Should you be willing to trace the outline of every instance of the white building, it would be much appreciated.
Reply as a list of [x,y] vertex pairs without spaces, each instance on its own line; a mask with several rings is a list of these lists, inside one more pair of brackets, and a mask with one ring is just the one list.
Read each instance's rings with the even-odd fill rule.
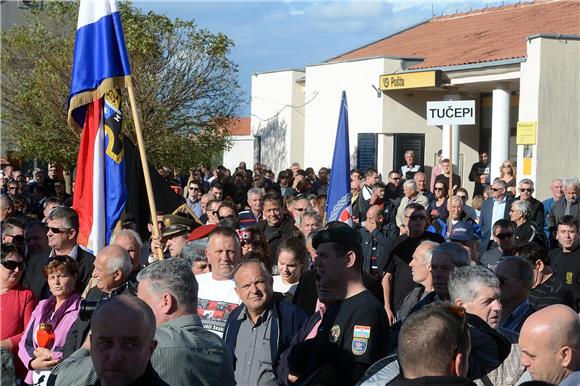
[[[536,182],[538,197],[547,197],[549,182],[554,178],[580,174],[580,1],[541,1],[480,10],[436,18],[303,70],[288,70],[255,74],[252,78],[252,133],[260,144],[255,160],[263,162],[276,172],[296,161],[316,169],[331,164],[342,89],[347,93],[349,112],[351,166],[361,169],[372,166],[384,174],[401,166],[405,149],[414,149],[419,161],[430,172],[437,150],[442,149],[445,158],[452,149],[452,158],[465,187],[471,192],[474,186],[467,180],[471,165],[478,160],[478,151],[487,150],[491,153],[492,177],[498,176],[500,164],[508,158],[517,163],[517,179],[530,178]],[[427,126],[426,101],[476,100],[476,124],[468,126]],[[521,144],[517,145],[518,124]],[[454,141],[450,144],[449,133],[453,134]]]

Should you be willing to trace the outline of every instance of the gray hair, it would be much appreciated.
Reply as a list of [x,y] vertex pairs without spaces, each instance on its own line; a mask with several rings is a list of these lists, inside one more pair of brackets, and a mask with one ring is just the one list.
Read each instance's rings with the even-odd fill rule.
[[404,154],[405,156],[410,155],[414,157],[415,155],[414,151],[412,150],[406,150]]
[[514,264],[514,269],[510,271],[514,273],[514,277],[523,282],[527,284],[527,288],[528,290],[532,288],[534,276],[533,273],[533,268],[531,262],[526,258],[522,256],[508,256],[500,258],[498,262],[498,266],[505,264]]
[[562,180],[562,184],[564,189],[567,188],[574,188],[577,192],[580,188],[580,181],[575,177],[569,177]]
[[137,276],[138,282],[148,280],[152,290],[157,294],[169,293],[175,298],[180,308],[184,309],[191,312],[196,312],[198,292],[199,287],[190,265],[186,260],[177,258],[171,258],[158,261],[142,269]]
[[452,256],[453,260],[453,264],[457,267],[462,267],[470,265],[470,259],[468,251],[460,244],[453,242],[447,242],[438,245],[432,252],[432,257],[442,255]]
[[264,194],[264,193],[263,189],[253,187],[255,188],[250,188],[247,192],[247,199],[249,200],[252,195],[257,195],[260,197],[260,201],[263,198]]
[[424,263],[429,264],[431,264],[433,254],[434,250],[441,244],[428,240],[427,240],[420,242],[419,246],[423,246],[421,245],[427,246],[427,247],[424,252],[424,255],[422,256]]
[[73,229],[79,231],[79,220],[77,212],[73,209],[68,207],[60,206],[55,207],[48,213],[47,220],[63,220],[63,225],[64,227]]
[[187,261],[192,265],[197,261],[207,260],[207,256],[205,254],[205,250],[207,247],[207,238],[202,238],[204,239],[195,240],[191,242],[184,246],[181,253],[181,257]]
[[464,209],[464,204],[462,198],[456,195],[454,195],[449,199],[450,203],[451,204],[455,203],[459,203],[462,209],[463,207]]
[[111,238],[110,244],[115,244],[115,242],[119,237],[123,236],[130,237],[135,241],[138,246],[139,251],[143,247],[143,243],[140,235],[135,231],[131,229],[122,229],[117,232],[114,233]]
[[110,274],[111,273],[117,270],[121,270],[124,276],[127,277],[131,274],[132,269],[132,265],[130,257],[126,251],[122,247],[118,247],[121,252],[119,254],[115,253],[117,248],[111,248],[107,251],[108,255],[105,260],[105,264]]
[[417,187],[416,182],[412,179],[408,179],[410,180],[406,180],[403,184],[403,187],[406,188],[407,188],[415,192],[416,190],[417,192]]
[[273,277],[270,270],[266,266],[263,262],[253,259],[248,259],[239,264],[236,268],[234,272],[234,276],[233,276],[236,287],[239,285],[235,279],[239,270],[251,264],[254,264],[258,266],[260,270],[262,275],[264,275],[269,285],[272,290],[273,282]]
[[530,214],[531,206],[529,202],[525,200],[517,200],[512,203],[512,207],[515,207],[517,211],[518,210],[522,211],[522,215],[524,218],[528,218],[529,214]]
[[7,194],[2,193],[1,195],[0,193],[0,208],[4,209],[13,206],[13,201],[9,195]]
[[503,189],[507,189],[507,183],[503,180],[499,178],[497,178],[492,182],[501,186],[499,187]]
[[303,222],[305,218],[314,218],[320,226],[322,225],[323,221],[322,217],[317,213],[313,211],[309,210],[306,210],[302,217]]
[[530,179],[525,178],[525,179],[520,180],[519,185],[519,186],[524,185],[530,185],[533,190],[534,188],[534,182]]
[[488,287],[499,288],[500,284],[499,280],[492,271],[481,266],[473,265],[462,267],[457,268],[451,273],[448,285],[451,302],[460,299],[464,302],[471,302],[477,298],[479,289],[483,287]]

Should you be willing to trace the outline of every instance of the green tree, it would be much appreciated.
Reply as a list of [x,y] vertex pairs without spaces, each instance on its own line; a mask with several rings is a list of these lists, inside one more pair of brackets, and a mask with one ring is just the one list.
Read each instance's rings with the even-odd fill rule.
[[[237,80],[237,66],[229,57],[234,42],[225,35],[197,28],[193,21],[175,20],[151,12],[145,13],[128,3],[120,3],[120,9],[139,108],[141,112],[144,139],[149,161],[157,166],[168,165],[184,169],[205,162],[229,146],[225,127],[239,112],[241,93]],[[15,27],[2,33],[2,134],[16,144],[22,157],[48,160],[73,166],[76,162],[81,134],[66,126],[66,108],[70,85],[78,2],[47,2],[29,14],[28,25]],[[123,104],[123,132],[135,141],[132,119],[128,103]]]

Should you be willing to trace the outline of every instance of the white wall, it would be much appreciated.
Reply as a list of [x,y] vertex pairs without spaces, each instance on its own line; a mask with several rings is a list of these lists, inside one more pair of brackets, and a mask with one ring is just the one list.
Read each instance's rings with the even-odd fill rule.
[[223,164],[226,168],[230,169],[233,173],[235,169],[239,164],[242,161],[246,162],[247,166],[251,169],[254,156],[254,138],[251,136],[234,136],[230,138],[232,142],[232,147],[230,150],[224,151],[223,158]]
[[290,166],[293,161],[303,163],[304,128],[303,107],[305,95],[300,80],[305,74],[300,71],[287,70],[283,71],[256,74],[252,75],[251,127],[253,135],[262,137],[261,148],[261,162],[271,168],[275,173]]
[[[397,69],[399,61],[395,61],[383,59],[369,59],[365,60],[310,66],[306,68],[306,95],[315,95],[314,99],[305,105],[305,146],[304,163],[316,170],[322,166],[331,167],[338,120],[342,90],[345,90],[347,95],[349,120],[349,137],[352,166],[356,160],[357,133],[381,133],[383,129],[383,103],[382,96],[378,97],[373,85],[378,88],[380,75],[387,73],[387,63],[397,63]],[[382,164],[383,160],[378,160],[378,165]]]

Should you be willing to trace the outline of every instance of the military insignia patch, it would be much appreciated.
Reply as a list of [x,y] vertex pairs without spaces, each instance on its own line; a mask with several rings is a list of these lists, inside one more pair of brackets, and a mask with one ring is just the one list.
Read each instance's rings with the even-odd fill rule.
[[371,327],[369,326],[356,325],[354,326],[353,337],[356,338],[362,338],[369,339],[370,337]]
[[367,349],[368,339],[362,338],[353,338],[352,345],[352,353],[356,355],[363,355],[366,351]]
[[329,339],[331,343],[336,343],[339,337],[341,332],[340,327],[339,325],[334,325],[331,329],[329,333]]

